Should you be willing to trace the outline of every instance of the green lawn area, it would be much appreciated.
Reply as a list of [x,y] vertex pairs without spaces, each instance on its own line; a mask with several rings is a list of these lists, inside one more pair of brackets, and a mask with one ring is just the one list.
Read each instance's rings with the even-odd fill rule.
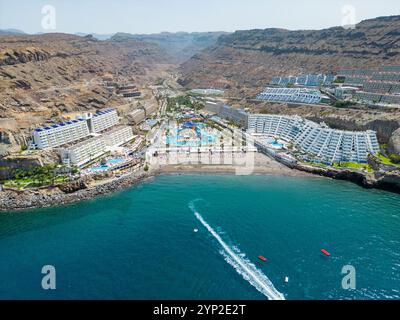
[[325,168],[329,168],[327,167],[329,166],[323,163],[307,162],[303,162],[303,164],[313,166]]
[[29,186],[32,187],[47,186],[53,184],[58,184],[66,182],[70,181],[68,180],[70,179],[66,176],[58,176],[54,178],[53,182],[52,179],[46,179],[42,181],[38,179],[30,178],[29,177],[16,179],[7,180],[3,182],[4,187],[21,189],[25,188]]
[[[364,164],[352,162],[342,162],[340,163],[335,163],[331,166],[334,168],[342,168],[342,169],[346,168],[351,169],[366,170],[369,172],[373,172],[373,168],[368,164]],[[313,166],[318,167],[324,168],[328,168],[329,166],[323,163],[305,162],[304,163],[304,164]]]
[[373,169],[371,165],[367,164],[358,163],[354,162],[340,162],[342,163],[337,163],[333,164],[333,167],[338,168],[349,168],[354,169],[365,170],[369,172],[373,172]]
[[31,179],[27,178],[22,178],[24,179],[18,179],[8,180],[4,181],[4,187],[15,188],[21,189],[33,182]]
[[383,164],[395,166],[400,168],[400,164],[393,163],[389,158],[384,156],[384,155],[380,153],[377,155],[376,156]]

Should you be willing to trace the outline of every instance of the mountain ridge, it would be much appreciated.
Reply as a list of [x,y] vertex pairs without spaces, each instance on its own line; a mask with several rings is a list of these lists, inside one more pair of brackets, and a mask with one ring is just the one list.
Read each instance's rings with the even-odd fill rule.
[[400,63],[400,16],[391,16],[365,20],[356,25],[354,29],[348,29],[341,27],[335,27],[319,30],[289,30],[277,28],[242,30],[226,35],[221,35],[213,46],[205,49],[181,65],[182,76],[179,82],[189,88],[210,86],[227,88],[260,87],[266,85],[273,76],[313,72],[335,72],[343,68],[358,68],[373,67],[386,63]]

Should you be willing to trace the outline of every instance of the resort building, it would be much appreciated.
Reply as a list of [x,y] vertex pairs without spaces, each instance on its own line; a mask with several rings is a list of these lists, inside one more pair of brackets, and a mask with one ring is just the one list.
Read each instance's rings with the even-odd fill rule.
[[270,83],[272,85],[280,86],[285,87],[289,85],[294,85],[310,87],[317,87],[321,85],[330,85],[334,81],[336,77],[331,74],[325,75],[327,74],[304,74],[306,75],[294,76],[278,77],[274,77]]
[[142,107],[141,107],[129,113],[127,117],[131,120],[130,121],[137,125],[138,124],[139,124],[156,112],[158,111],[158,109],[157,105],[152,104]]
[[36,147],[40,149],[55,148],[81,139],[86,137],[90,134],[88,125],[85,120],[79,119],[60,123],[40,128],[34,129],[33,136],[34,143]]
[[273,88],[267,87],[264,91],[257,96],[257,99],[266,101],[277,102],[288,102],[299,103],[316,104],[320,103],[323,97],[320,91],[303,88]]
[[144,109],[137,109],[128,114],[128,118],[135,124],[139,124],[139,123],[143,122],[146,117],[146,114]]
[[98,112],[92,115],[93,114],[87,114],[85,118],[87,120],[90,131],[90,132],[95,133],[99,133],[105,130],[118,124],[119,122],[119,118],[116,110],[115,109],[111,109],[109,108]]
[[33,136],[34,145],[39,149],[57,148],[63,145],[87,138],[92,134],[99,133],[109,128],[118,124],[119,120],[117,112],[115,109],[106,109],[93,114],[87,113],[79,117],[75,120],[60,123],[40,128],[34,129]]
[[105,153],[106,147],[106,143],[105,139],[101,136],[85,140],[68,148],[62,149],[60,152],[61,159],[63,164],[70,165],[75,165],[79,167],[86,163],[99,157]]
[[354,95],[358,90],[358,88],[356,87],[344,86],[339,87],[335,88],[334,94],[337,99],[345,100],[346,99],[353,97]]
[[107,146],[110,147],[116,147],[124,144],[132,140],[134,136],[133,137],[133,132],[131,127],[129,126],[118,126],[108,131],[103,135]]
[[375,154],[379,152],[379,146],[375,131],[370,131],[358,132],[338,130],[327,127],[324,123],[320,124],[307,120],[297,116],[291,116],[269,115],[256,114],[249,116],[248,127],[249,134],[259,134],[281,139],[293,144],[302,152],[322,162],[330,164],[338,162],[351,162],[366,163],[368,159],[368,154]]
[[205,102],[205,110],[211,113],[216,115],[220,118],[231,121],[240,126],[247,128],[248,120],[248,114],[245,110],[241,109],[234,108],[223,103],[219,101],[212,101],[210,100]]
[[356,86],[359,90],[354,95],[355,100],[363,103],[380,104],[386,105],[389,104],[395,104],[400,105],[400,66],[385,66],[377,69],[355,70],[343,70],[339,71],[338,76],[344,78],[344,85]]
[[149,104],[151,105],[147,105],[143,107],[143,109],[145,112],[145,116],[148,117],[153,114],[158,111],[157,105],[153,104]]
[[215,101],[206,101],[205,104],[205,109],[209,112],[215,114],[219,114],[220,110],[223,105],[223,103]]
[[227,105],[223,105],[220,109],[218,115],[219,117],[233,122],[237,124],[246,128],[247,127],[248,119],[248,113],[242,109],[238,109],[231,107]]
[[132,128],[128,126],[118,126],[102,134],[102,135],[85,140],[77,144],[61,149],[60,154],[62,162],[67,165],[75,165],[79,167],[103,155],[107,152],[130,141],[134,138]]

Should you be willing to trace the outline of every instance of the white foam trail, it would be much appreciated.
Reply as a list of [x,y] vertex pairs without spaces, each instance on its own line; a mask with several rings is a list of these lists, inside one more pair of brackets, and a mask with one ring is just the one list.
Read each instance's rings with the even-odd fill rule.
[[278,291],[273,285],[266,275],[248,260],[244,258],[243,254],[239,252],[238,254],[225,243],[219,235],[203,218],[195,209],[193,204],[190,204],[189,208],[193,211],[195,216],[210,233],[213,237],[217,240],[224,250],[219,251],[224,257],[224,258],[230,265],[234,267],[237,272],[247,281],[270,300],[285,300],[284,295]]

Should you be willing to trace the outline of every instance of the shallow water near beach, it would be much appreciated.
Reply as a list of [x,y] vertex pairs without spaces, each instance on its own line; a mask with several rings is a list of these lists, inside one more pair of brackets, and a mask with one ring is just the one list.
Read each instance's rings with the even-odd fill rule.
[[[400,196],[389,192],[364,189],[348,182],[306,177],[211,175],[191,175],[163,175],[122,192],[63,207],[41,209],[0,215],[0,298],[69,299],[272,299],[282,297],[288,299],[400,299]],[[41,286],[42,277],[41,270],[44,265],[53,265],[56,269],[56,290],[44,291]],[[356,290],[343,290],[341,269],[346,265],[353,265],[356,271]],[[323,255],[320,249],[327,249],[331,254],[330,258]],[[267,257],[266,263],[258,259],[259,255]],[[287,275],[289,282],[283,281]]]

